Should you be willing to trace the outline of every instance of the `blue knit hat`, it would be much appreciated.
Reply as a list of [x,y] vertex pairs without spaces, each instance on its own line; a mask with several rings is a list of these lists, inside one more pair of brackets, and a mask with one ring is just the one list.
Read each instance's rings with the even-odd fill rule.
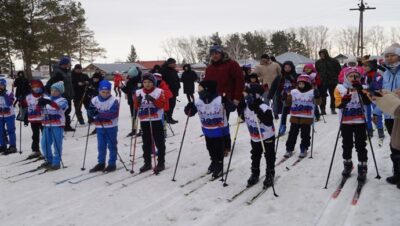
[[210,47],[209,52],[211,55],[214,51],[215,52],[223,54],[224,52],[223,47],[221,45],[215,44],[214,45]]
[[66,65],[70,64],[70,60],[69,57],[62,57],[59,62],[59,65]]
[[99,83],[99,87],[98,90],[101,91],[105,90],[110,91],[111,89],[111,83],[107,80],[103,80]]
[[7,81],[5,79],[1,78],[0,81],[0,85],[6,86],[7,85]]
[[144,80],[148,80],[151,81],[154,85],[158,84],[156,82],[156,79],[152,73],[145,73],[142,78],[142,83]]
[[58,91],[62,94],[63,94],[65,90],[64,86],[64,82],[60,81],[61,82],[57,82],[52,85],[51,84],[51,89],[54,89]]

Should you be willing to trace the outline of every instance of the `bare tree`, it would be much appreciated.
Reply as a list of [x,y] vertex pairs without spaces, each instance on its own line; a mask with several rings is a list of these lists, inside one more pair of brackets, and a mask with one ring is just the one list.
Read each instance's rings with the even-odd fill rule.
[[391,32],[390,43],[399,43],[400,41],[400,27],[391,27]]
[[343,28],[337,31],[335,35],[336,36],[337,46],[340,52],[344,54],[348,54],[356,56],[357,55],[357,51],[358,29],[355,27],[346,27],[348,28]]
[[169,38],[162,42],[162,46],[163,50],[166,55],[166,57],[173,57],[178,61],[176,62],[181,62],[181,54],[179,53],[178,40],[177,38]]
[[225,39],[226,50],[228,54],[232,59],[237,60],[248,57],[244,42],[239,33],[233,33],[235,34],[227,35]]
[[374,27],[370,27],[367,32],[368,41],[366,46],[367,46],[369,51],[373,54],[378,55],[382,54],[383,51],[386,46],[388,41],[388,37],[385,36],[386,33],[384,28],[381,26],[372,26]]

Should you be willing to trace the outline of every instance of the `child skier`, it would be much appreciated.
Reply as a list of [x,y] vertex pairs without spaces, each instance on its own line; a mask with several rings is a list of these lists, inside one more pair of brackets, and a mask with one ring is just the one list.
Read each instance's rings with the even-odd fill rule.
[[[38,101],[38,105],[41,109],[42,115],[43,120],[42,121],[43,128],[41,144],[42,148],[42,154],[45,158],[45,163],[41,166],[50,170],[56,170],[60,169],[60,165],[63,148],[63,137],[65,122],[65,114],[64,114],[68,107],[68,103],[66,99],[61,96],[64,92],[64,85],[62,81],[61,82],[57,82],[51,85],[51,95],[42,97]],[[52,146],[54,142],[54,153],[52,150]]]
[[[99,83],[98,92],[99,90],[99,95],[93,98],[90,105],[88,113],[89,122],[92,123],[93,121],[96,126],[97,133],[98,153],[98,164],[88,171],[92,173],[100,171],[108,172],[112,172],[116,170],[116,166],[117,154],[118,151],[117,146],[118,118],[119,114],[119,103],[117,99],[111,95],[111,84],[108,80],[103,80]],[[110,152],[109,159],[107,167],[105,165],[106,160],[107,146]]]
[[316,106],[320,102],[318,89],[312,89],[311,79],[308,75],[303,74],[298,77],[297,82],[297,88],[292,90],[291,91],[287,98],[286,105],[290,107],[290,112],[291,116],[290,120],[291,124],[288,139],[286,143],[286,152],[284,157],[289,158],[292,154],[294,150],[299,132],[301,132],[301,136],[300,153],[299,158],[304,158],[307,154],[311,139],[310,134],[311,130],[311,126],[314,120],[314,110]]
[[[266,188],[272,185],[274,179],[275,173],[275,130],[273,123],[273,117],[272,108],[263,102],[262,97],[265,89],[259,84],[254,84],[254,83],[245,89],[245,101],[240,102],[238,109],[239,114],[243,117],[248,127],[251,139],[251,157],[252,161],[251,166],[251,175],[247,182],[247,186],[250,187],[258,182],[260,173],[260,162],[263,152],[263,148],[261,142],[264,142],[265,152],[264,154],[267,162],[266,171],[266,177],[263,183]],[[261,136],[259,132],[258,127],[260,128]]]
[[[313,85],[313,88],[320,90],[321,82],[320,76],[317,72],[313,64],[309,63],[310,64],[306,64],[303,68],[303,73],[304,73],[310,76],[312,85]],[[321,116],[320,111],[318,106],[315,106],[315,120],[318,121],[319,121]]]
[[[0,79],[0,117],[0,152],[6,155],[18,152],[17,151],[16,144],[15,121],[15,115],[13,103],[15,99],[12,92],[7,90],[7,83],[5,79]],[[6,137],[8,133],[9,141],[9,147],[7,150]],[[7,127],[7,130],[4,129]]]
[[229,130],[225,111],[231,112],[235,110],[232,103],[229,102],[224,98],[218,95],[216,82],[212,80],[203,80],[198,85],[199,99],[195,98],[195,102],[190,102],[185,108],[185,114],[190,117],[195,115],[198,112],[202,126],[202,130],[206,141],[206,145],[212,162],[208,168],[207,174],[212,174],[212,178],[215,179],[222,176],[224,152],[225,146],[224,141],[224,137],[229,134]]
[[138,116],[141,123],[143,146],[142,145],[143,151],[144,164],[140,169],[141,173],[149,170],[152,168],[151,159],[151,154],[155,154],[155,147],[157,147],[158,153],[158,160],[156,165],[153,170],[155,174],[157,174],[165,169],[165,138],[162,120],[164,113],[164,109],[166,102],[163,90],[156,87],[156,80],[152,73],[147,73],[142,77],[143,89],[137,90],[134,97],[135,103],[135,108],[138,113]]
[[38,100],[42,97],[44,90],[44,86],[41,80],[31,80],[31,94],[27,95],[25,99],[22,103],[22,107],[27,108],[27,117],[25,121],[25,125],[31,124],[32,136],[32,142],[31,146],[32,152],[28,157],[28,159],[38,158],[41,157],[39,144],[40,140],[40,134],[42,130],[42,113],[38,107]]
[[344,80],[343,84],[339,84],[335,90],[334,94],[335,98],[335,104],[340,110],[341,124],[340,126],[342,138],[343,155],[344,163],[344,169],[341,174],[345,177],[349,177],[353,168],[352,157],[353,142],[357,152],[358,158],[358,175],[357,180],[363,183],[366,179],[367,169],[367,159],[368,161],[366,145],[367,136],[366,132],[367,126],[365,122],[365,116],[362,104],[367,105],[371,103],[370,99],[367,96],[362,90],[363,88],[361,84],[361,74],[357,68],[347,68],[344,72]]

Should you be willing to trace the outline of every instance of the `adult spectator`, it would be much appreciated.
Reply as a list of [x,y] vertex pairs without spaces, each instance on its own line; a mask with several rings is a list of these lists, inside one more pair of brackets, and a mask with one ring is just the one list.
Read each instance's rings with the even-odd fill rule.
[[180,85],[180,81],[177,70],[176,69],[176,60],[172,58],[169,58],[162,66],[160,70],[160,74],[162,74],[162,78],[168,85],[173,95],[173,97],[169,99],[169,111],[166,112],[166,119],[167,123],[174,124],[179,122],[173,118],[173,113],[176,103],[176,99],[179,94]]
[[[217,82],[217,90],[220,95],[225,97],[228,102],[233,102],[237,106],[242,98],[242,93],[244,90],[244,85],[245,85],[243,73],[241,68],[237,62],[229,59],[228,55],[224,52],[222,47],[218,45],[215,45],[210,48],[211,63],[208,66],[205,71],[205,75],[204,80],[213,80]],[[231,147],[231,141],[230,134],[226,134],[224,142],[224,153],[226,157]],[[229,119],[229,111],[225,111],[227,112],[227,119]]]
[[[393,92],[398,92],[400,89],[400,45],[397,43],[395,43],[385,49],[384,53],[385,61],[385,66],[386,70],[383,74],[383,81],[382,88],[385,90]],[[385,125],[389,133],[390,134],[391,134],[394,122],[394,120],[392,116],[388,114],[385,114]]]
[[83,125],[85,124],[81,109],[83,104],[86,110],[87,110],[89,106],[89,103],[84,101],[84,99],[87,94],[87,88],[89,84],[89,76],[86,74],[82,73],[82,67],[80,64],[76,64],[73,69],[71,75],[72,73],[72,82],[74,89],[75,95],[73,99],[75,113],[80,124]]
[[261,82],[264,87],[264,88],[268,89],[271,87],[272,83],[277,76],[282,74],[281,73],[281,68],[279,64],[271,60],[269,55],[267,54],[263,54],[260,60],[260,64],[256,66],[254,71],[259,77],[260,82]]
[[65,126],[64,131],[67,132],[74,131],[76,130],[71,127],[71,119],[70,117],[72,101],[75,95],[74,89],[73,88],[71,72],[70,67],[70,60],[68,57],[65,57],[61,58],[58,64],[54,66],[54,70],[52,75],[45,87],[45,91],[49,94],[51,85],[57,82],[62,81],[63,81],[65,89],[65,93],[64,91],[63,96],[67,100],[68,104],[68,108],[65,112]]
[[17,73],[17,77],[14,81],[12,86],[16,88],[15,97],[16,99],[14,103],[14,108],[18,102],[25,99],[25,97],[29,94],[31,89],[30,88],[29,82],[25,75],[24,71],[20,71]]
[[317,71],[320,76],[322,83],[320,87],[320,93],[322,98],[322,102],[320,106],[321,110],[321,115],[326,115],[326,103],[327,93],[329,90],[331,114],[336,114],[335,108],[335,104],[334,91],[338,83],[338,76],[341,70],[341,66],[337,60],[331,57],[326,49],[319,50],[320,59],[316,62],[315,66]]
[[183,72],[181,77],[181,81],[183,84],[183,91],[186,95],[189,102],[193,102],[194,100],[194,92],[195,88],[194,84],[198,79],[196,72],[191,69],[191,65],[190,64],[186,64],[183,68],[184,72]]

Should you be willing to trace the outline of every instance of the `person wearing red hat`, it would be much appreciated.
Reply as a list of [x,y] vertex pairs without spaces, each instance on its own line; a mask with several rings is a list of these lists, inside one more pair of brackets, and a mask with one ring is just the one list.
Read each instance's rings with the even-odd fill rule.
[[288,139],[286,143],[286,151],[284,157],[289,158],[292,154],[294,150],[299,132],[301,132],[301,136],[300,153],[299,158],[303,158],[307,155],[307,151],[310,145],[311,135],[310,137],[311,127],[313,123],[315,106],[320,104],[321,102],[319,93],[317,89],[313,89],[310,77],[306,74],[303,74],[298,77],[297,82],[297,88],[290,91],[286,100],[286,106],[290,106],[290,113],[291,117],[290,120],[291,124]]
[[43,121],[42,113],[38,105],[39,100],[43,95],[44,90],[44,86],[41,80],[31,80],[31,93],[24,99],[22,103],[22,107],[25,108],[27,113],[24,119],[24,125],[27,126],[30,122],[32,133],[32,145],[31,143],[32,154],[29,155],[27,159],[37,158],[41,157],[39,142],[40,142],[40,134],[42,130],[42,119]]

